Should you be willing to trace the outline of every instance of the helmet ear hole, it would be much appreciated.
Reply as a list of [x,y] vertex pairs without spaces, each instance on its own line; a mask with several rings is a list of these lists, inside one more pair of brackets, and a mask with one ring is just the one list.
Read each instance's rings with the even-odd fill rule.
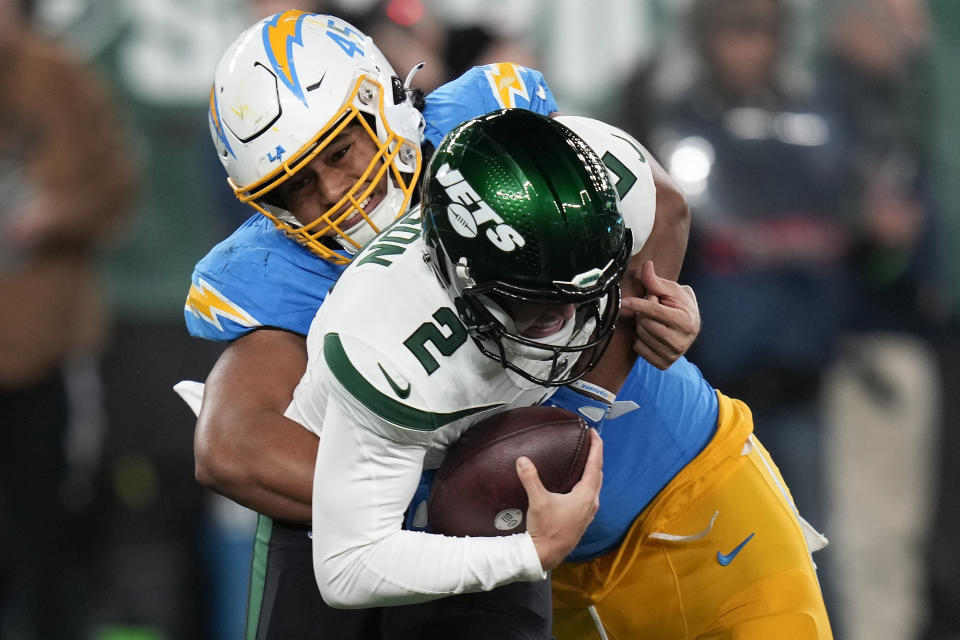
[[[224,92],[224,85],[220,87],[220,100],[231,105],[241,98],[244,103],[244,111],[231,109],[225,110],[222,114],[224,124],[241,143],[248,143],[263,134],[280,118],[282,110],[279,97],[277,76],[264,65],[257,61],[246,75],[245,83],[242,87],[235,85],[228,85],[228,91]],[[242,91],[242,96],[235,95]]]
[[394,75],[391,79],[392,90],[393,94],[393,101],[394,105],[400,104],[406,100],[406,91],[401,80],[398,76]]

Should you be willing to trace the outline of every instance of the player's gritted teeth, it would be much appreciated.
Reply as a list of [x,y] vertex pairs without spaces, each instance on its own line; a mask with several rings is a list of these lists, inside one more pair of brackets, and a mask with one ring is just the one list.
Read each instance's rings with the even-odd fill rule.
[[371,212],[383,199],[383,194],[376,193],[360,202],[355,213],[339,226],[343,229],[350,229],[364,220],[361,211],[365,212],[369,216]]
[[534,339],[548,337],[561,330],[566,322],[574,317],[574,304],[546,307],[538,305],[514,305],[511,309],[511,315],[516,323],[519,333],[525,337]]

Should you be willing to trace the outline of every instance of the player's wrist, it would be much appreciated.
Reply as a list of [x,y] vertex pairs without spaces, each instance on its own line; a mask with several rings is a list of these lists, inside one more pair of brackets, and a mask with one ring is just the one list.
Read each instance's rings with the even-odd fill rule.
[[542,538],[534,538],[534,542],[543,571],[549,571],[557,567],[569,554],[573,549],[575,545],[569,545],[569,550],[566,545],[563,545]]

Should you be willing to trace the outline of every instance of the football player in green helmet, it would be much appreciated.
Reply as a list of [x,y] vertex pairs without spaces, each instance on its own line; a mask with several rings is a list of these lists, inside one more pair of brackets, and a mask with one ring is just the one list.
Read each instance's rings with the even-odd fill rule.
[[[237,195],[260,211],[205,256],[194,271],[184,317],[193,335],[229,343],[203,386],[192,386],[195,411],[203,404],[195,433],[196,473],[199,483],[259,513],[247,633],[261,640],[315,635],[315,629],[337,629],[338,636],[365,637],[360,629],[383,624],[385,628],[440,629],[443,617],[457,621],[456,637],[465,637],[464,618],[472,638],[486,638],[495,627],[498,637],[549,637],[549,587],[546,582],[518,583],[487,593],[448,598],[421,606],[359,611],[333,611],[321,601],[310,565],[311,496],[318,437],[283,414],[306,364],[306,335],[313,317],[342,268],[373,235],[363,223],[364,236],[350,225],[361,209],[379,231],[407,209],[407,201],[391,197],[389,179],[407,196],[415,173],[403,164],[411,142],[427,157],[445,132],[466,119],[506,105],[556,115],[557,106],[541,73],[508,62],[476,67],[415,103],[427,123],[422,135],[412,126],[420,120],[407,103],[410,74],[404,83],[380,57],[368,36],[335,17],[288,11],[260,21],[223,54],[232,64],[219,66],[211,99],[211,134]],[[645,163],[625,133],[585,138],[612,170],[625,213],[652,195],[656,180],[656,225],[648,208],[638,207],[649,219],[630,222],[636,247],[644,246],[643,257],[654,262],[662,279],[649,268],[624,280],[624,295],[634,283],[654,297],[649,310],[617,330],[614,337],[648,349],[642,356],[664,368],[677,358],[696,336],[696,305],[679,323],[662,317],[663,299],[674,287],[686,244],[689,211],[669,177],[655,162]],[[312,240],[322,240],[324,219],[348,232],[351,256],[339,249],[329,256]],[[511,310],[521,331],[549,332],[550,317]],[[601,375],[617,348],[613,347],[589,376]],[[523,92],[497,92],[498,85],[508,79]],[[237,118],[250,107],[268,118]],[[321,257],[282,236],[274,224]],[[378,157],[394,159],[384,176]],[[274,123],[272,105],[284,107]],[[409,637],[400,629],[389,638]],[[652,166],[656,179],[642,175]],[[320,73],[326,64],[334,75]]]
[[[512,109],[459,126],[436,155],[424,184],[423,239],[431,262],[481,353],[496,359],[504,367],[538,384],[557,386],[579,378],[595,365],[611,336],[619,304],[619,280],[631,255],[632,233],[625,227],[617,196],[604,163],[582,139],[557,121]],[[652,215],[654,204],[651,196],[648,205]]]
[[[619,637],[648,637],[670,623],[666,638],[689,623],[699,638],[712,637],[717,627],[752,637],[832,638],[810,552],[825,542],[798,514],[772,460],[754,436],[749,408],[711,388],[689,361],[677,361],[673,375],[643,363],[626,395],[652,405],[647,414],[634,402],[635,420],[605,425],[603,436],[643,460],[631,432],[661,431],[662,437],[649,439],[657,458],[684,452],[682,469],[644,460],[669,487],[646,485],[647,497],[637,503],[610,494],[600,501],[602,441],[594,429],[585,472],[569,494],[546,492],[529,460],[517,459],[517,472],[529,498],[525,532],[499,537],[450,537],[402,528],[422,470],[437,467],[448,447],[480,420],[515,407],[552,402],[572,385],[601,399],[606,390],[576,385],[597,363],[614,330],[619,310],[619,279],[631,261],[633,231],[625,223],[613,175],[584,137],[559,121],[521,110],[502,110],[454,127],[437,149],[425,174],[421,206],[404,216],[357,255],[319,311],[308,335],[308,367],[287,414],[320,436],[313,490],[313,563],[320,592],[331,606],[348,608],[413,603],[544,578],[551,569],[560,588],[562,638],[587,638],[607,627]],[[679,613],[631,611],[636,595],[651,590],[653,603],[670,602],[677,588],[697,589]],[[598,510],[628,537],[599,533],[593,551],[572,557]],[[644,482],[625,483],[618,476],[637,463],[611,449],[611,485],[634,494]],[[696,437],[687,436],[662,421],[688,428],[695,422]],[[733,569],[727,567],[751,540],[753,545]],[[643,504],[651,504],[657,517],[642,519]],[[597,626],[584,634],[580,623],[591,618]],[[708,552],[693,544],[703,538],[711,543]],[[675,544],[669,552],[647,539]],[[605,380],[608,387],[619,387],[624,378]],[[702,585],[723,585],[716,595]],[[731,504],[761,506],[737,510]],[[575,406],[589,402],[583,393]]]
[[313,490],[313,567],[323,599],[335,607],[352,608],[423,602],[456,593],[488,590],[511,582],[540,580],[573,549],[595,512],[601,480],[602,443],[593,431],[590,457],[581,480],[568,495],[545,492],[531,464],[518,463],[518,472],[530,498],[527,532],[498,538],[454,538],[403,529],[404,517],[424,468],[437,467],[447,447],[481,418],[515,407],[538,404],[551,395],[556,385],[582,376],[593,366],[610,336],[619,307],[618,281],[632,254],[631,232],[625,227],[613,178],[595,152],[569,128],[554,120],[523,110],[504,110],[469,121],[451,132],[440,145],[430,163],[420,208],[409,212],[358,253],[320,309],[308,335],[308,367],[286,414],[320,436]]

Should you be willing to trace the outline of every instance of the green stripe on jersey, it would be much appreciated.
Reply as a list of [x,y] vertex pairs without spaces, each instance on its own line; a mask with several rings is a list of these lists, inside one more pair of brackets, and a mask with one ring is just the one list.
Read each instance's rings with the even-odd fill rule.
[[245,636],[245,640],[255,640],[257,636],[264,594],[270,540],[272,532],[272,519],[259,513],[251,565],[251,575]]
[[340,383],[360,402],[367,408],[382,418],[399,426],[420,431],[433,431],[462,418],[497,407],[504,403],[499,403],[466,409],[450,413],[432,413],[412,407],[382,393],[356,369],[345,352],[340,337],[337,333],[327,333],[324,338],[324,357],[331,371]]

